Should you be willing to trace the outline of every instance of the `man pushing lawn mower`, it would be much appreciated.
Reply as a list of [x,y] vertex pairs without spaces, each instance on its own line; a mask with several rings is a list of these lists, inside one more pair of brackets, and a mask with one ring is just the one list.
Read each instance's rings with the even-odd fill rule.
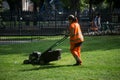
[[82,34],[80,26],[77,19],[74,15],[69,15],[68,19],[70,24],[69,29],[70,43],[70,50],[72,54],[76,61],[77,62],[73,65],[81,65],[82,64],[81,53],[81,47],[82,43],[84,40],[84,38]]
[[77,62],[73,65],[81,65],[82,61],[81,56],[81,47],[82,43],[84,40],[80,27],[80,24],[79,26],[77,18],[73,15],[69,15],[68,19],[70,24],[69,29],[69,33],[65,35],[62,39],[58,41],[45,51],[43,53],[37,52],[33,52],[33,53],[29,55],[29,59],[28,60],[24,60],[24,62],[22,63],[27,64],[40,64],[38,65],[46,64],[52,61],[59,60],[61,57],[61,51],[60,49],[52,50],[52,48],[56,46],[62,42],[70,36],[70,50],[72,54],[76,61]]

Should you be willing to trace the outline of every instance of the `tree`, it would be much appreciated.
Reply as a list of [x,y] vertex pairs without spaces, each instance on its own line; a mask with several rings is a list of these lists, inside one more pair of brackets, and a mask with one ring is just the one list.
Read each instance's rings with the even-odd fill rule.
[[80,8],[82,3],[81,2],[85,1],[83,0],[61,0],[63,3],[65,9],[74,10],[80,10]]
[[69,10],[70,8],[70,0],[61,0],[63,4],[64,9]]
[[92,21],[93,18],[93,6],[95,6],[105,1],[103,0],[85,0],[85,3],[88,4],[89,4],[89,16]]
[[76,11],[80,9],[80,0],[70,0],[70,9],[74,11]]
[[17,12],[22,11],[22,0],[7,0],[8,3],[10,7],[10,11],[13,12]]
[[[22,11],[22,0],[7,0],[8,3],[10,7],[10,10],[11,12],[15,12]],[[30,0],[33,2],[34,6],[34,12],[37,12],[37,8],[42,6],[44,2],[44,0]]]
[[37,12],[37,8],[41,8],[44,2],[44,0],[30,0],[33,2],[34,6],[33,11],[36,12]]
[[120,0],[106,0],[106,3],[108,3],[108,6],[111,11],[112,11],[112,9],[116,8],[120,8],[120,4],[119,6]]
[[2,0],[0,0],[0,12],[2,12]]
[[81,0],[60,0],[63,2],[64,6],[64,8],[68,10],[73,14],[75,14],[75,12],[79,13],[80,11],[80,4]]

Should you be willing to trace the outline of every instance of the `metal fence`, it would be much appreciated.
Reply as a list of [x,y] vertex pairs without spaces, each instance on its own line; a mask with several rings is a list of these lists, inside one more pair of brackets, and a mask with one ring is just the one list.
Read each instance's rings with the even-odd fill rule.
[[[13,13],[9,12],[2,12],[0,18],[1,16],[0,21],[0,36],[11,35],[36,35],[34,36],[39,35],[54,35],[65,34],[68,29],[69,24],[67,18],[69,14],[68,12],[66,13],[60,13],[52,12],[46,13],[42,13],[36,12],[38,13],[30,12],[21,12],[17,13],[11,12]],[[120,13],[109,14],[105,13],[106,14],[102,14],[102,25],[103,27],[107,27],[108,25],[112,27],[111,29],[113,30],[113,29],[118,31],[119,33],[120,23],[119,25],[120,19],[120,15],[119,15]],[[89,16],[87,15],[82,14],[78,14],[78,16],[77,16],[83,33],[87,33],[89,32],[90,24]],[[108,24],[105,23],[109,20],[110,20],[110,23]],[[105,32],[105,29],[104,30]]]
[[67,30],[68,24],[66,20],[65,21],[66,16],[64,15],[59,15],[57,14],[51,15],[35,13],[28,12],[24,12],[20,14],[8,13],[2,13],[1,16],[2,14],[1,22],[0,31],[0,35],[51,35],[62,34]]

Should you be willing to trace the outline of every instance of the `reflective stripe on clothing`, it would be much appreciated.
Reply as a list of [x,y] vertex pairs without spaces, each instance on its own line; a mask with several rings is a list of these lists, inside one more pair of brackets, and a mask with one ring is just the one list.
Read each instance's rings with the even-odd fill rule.
[[80,27],[80,25],[76,22],[72,22],[74,23],[71,23],[69,28],[70,30],[70,42],[73,43],[83,42],[84,40]]
[[70,42],[80,42],[78,41],[82,42],[80,38],[76,38],[75,40],[70,40]]

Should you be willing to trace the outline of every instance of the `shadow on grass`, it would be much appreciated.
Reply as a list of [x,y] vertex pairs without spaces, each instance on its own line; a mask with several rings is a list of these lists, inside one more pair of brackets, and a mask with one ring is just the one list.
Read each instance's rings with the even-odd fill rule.
[[81,65],[76,66],[72,65],[59,65],[50,64],[46,65],[40,65],[40,66],[36,68],[27,69],[19,70],[23,72],[28,71],[40,70],[47,69],[57,68],[66,67],[84,67]]
[[[116,49],[120,49],[120,36],[92,36],[88,37],[85,37],[85,40],[82,46],[82,52],[86,52],[100,50],[104,51],[107,50]],[[40,42],[28,43],[20,44],[4,45],[0,45],[0,55],[15,54],[19,54],[24,53],[25,55],[25,56],[33,52],[34,51],[38,51],[42,52],[52,45],[56,40],[44,40]],[[62,49],[65,53],[68,53],[69,49],[69,40],[64,40],[66,41],[58,46],[57,45],[57,49],[58,47]]]

